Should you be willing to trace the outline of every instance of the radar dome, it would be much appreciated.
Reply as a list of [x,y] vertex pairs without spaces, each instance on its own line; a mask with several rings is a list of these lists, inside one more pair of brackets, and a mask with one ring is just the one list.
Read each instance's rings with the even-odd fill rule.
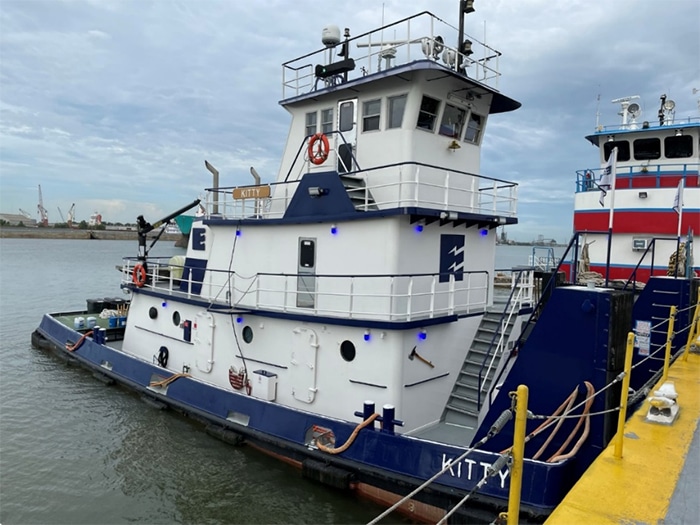
[[322,43],[327,47],[333,47],[340,43],[341,36],[339,27],[335,25],[329,25],[324,27],[322,31]]

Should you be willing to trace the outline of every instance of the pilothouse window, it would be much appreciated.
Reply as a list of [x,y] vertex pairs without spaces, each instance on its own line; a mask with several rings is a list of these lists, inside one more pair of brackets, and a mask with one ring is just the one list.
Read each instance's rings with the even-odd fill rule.
[[666,158],[687,158],[692,156],[693,152],[693,141],[691,136],[687,135],[679,136],[666,137],[664,140],[664,150]]
[[380,126],[381,99],[374,100],[363,102],[363,132],[370,131],[379,130]]
[[333,131],[333,109],[332,108],[328,109],[321,110],[321,130],[325,135]]
[[311,112],[306,114],[306,128],[305,126],[307,136],[314,135],[317,131],[317,112]]
[[619,161],[630,161],[630,145],[628,141],[609,141],[604,143],[603,147],[604,157],[604,161],[607,162],[613,149],[616,147],[618,148],[617,159]]
[[389,97],[388,100],[388,120],[387,129],[401,128],[402,124],[402,121],[407,99],[407,95],[399,95],[401,96]]
[[473,113],[469,114],[469,120],[467,125],[467,129],[465,134],[464,141],[473,143],[474,144],[478,144],[480,140],[481,133],[483,124],[483,119],[480,115]]
[[457,138],[461,136],[462,129],[466,113],[463,109],[447,104],[444,110],[438,134],[453,138]]
[[649,138],[645,139],[638,139],[633,142],[634,150],[634,156],[635,160],[650,160],[659,159],[661,155],[661,150],[660,139],[656,138]]
[[424,129],[430,131],[434,130],[435,123],[439,109],[440,101],[426,96],[423,96],[417,122],[417,127],[420,129]]

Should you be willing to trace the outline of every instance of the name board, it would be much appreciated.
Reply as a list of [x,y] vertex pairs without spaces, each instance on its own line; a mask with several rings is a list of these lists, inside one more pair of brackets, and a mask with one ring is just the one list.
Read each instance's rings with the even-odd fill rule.
[[233,199],[250,199],[265,198],[270,197],[271,191],[269,185],[263,185],[261,186],[254,186],[235,188],[233,191]]

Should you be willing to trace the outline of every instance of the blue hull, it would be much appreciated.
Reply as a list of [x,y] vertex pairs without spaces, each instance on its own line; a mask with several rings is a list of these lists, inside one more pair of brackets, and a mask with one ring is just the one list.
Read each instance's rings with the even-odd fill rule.
[[[215,426],[239,434],[254,445],[297,462],[316,460],[319,464],[334,467],[350,474],[349,479],[403,495],[422,483],[444,467],[447,462],[463,454],[467,449],[390,433],[371,426],[361,431],[350,448],[341,455],[333,456],[306,446],[305,439],[308,430],[315,425],[330,429],[335,433],[337,443],[344,443],[355,428],[355,424],[323,417],[218,388],[187,378],[178,379],[169,385],[165,396],[148,387],[154,376],[165,377],[162,367],[133,358],[104,344],[97,344],[88,337],[74,353],[65,350],[65,342],[76,342],[82,335],[46,314],[34,336],[40,339],[34,346],[48,347],[111,379],[149,398]],[[524,468],[522,499],[522,509],[532,515],[548,515],[572,485],[572,463],[552,464],[527,461]],[[417,494],[416,499],[443,508],[451,508],[482,479],[486,468],[496,461],[499,454],[475,450],[459,464],[454,466],[430,486],[431,490]],[[509,478],[506,469],[492,479],[470,500],[479,505],[502,509],[506,506],[509,488]],[[226,418],[233,412],[249,417],[247,425],[239,424]]]

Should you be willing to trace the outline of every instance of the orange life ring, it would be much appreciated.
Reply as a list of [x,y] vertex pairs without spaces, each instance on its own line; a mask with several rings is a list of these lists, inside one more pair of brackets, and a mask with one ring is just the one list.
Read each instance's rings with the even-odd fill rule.
[[309,141],[307,152],[309,159],[313,164],[318,165],[322,164],[328,157],[330,149],[329,141],[325,134],[321,133],[314,134]]
[[132,280],[134,284],[138,287],[142,287],[146,284],[147,276],[145,267],[139,263],[134,266],[132,273]]

